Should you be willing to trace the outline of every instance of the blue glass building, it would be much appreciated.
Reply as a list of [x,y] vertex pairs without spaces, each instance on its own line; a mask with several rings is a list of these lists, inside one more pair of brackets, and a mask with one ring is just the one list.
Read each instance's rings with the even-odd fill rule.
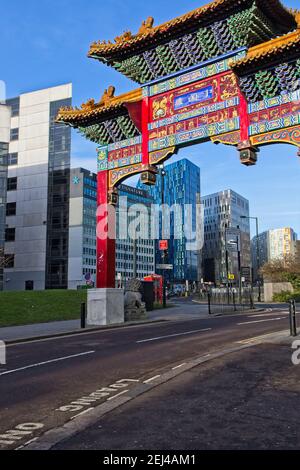
[[[183,159],[165,166],[164,186],[165,190],[164,203],[170,206],[177,204],[181,206],[183,217],[183,226],[185,222],[184,205],[189,204],[192,206],[192,230],[196,231],[196,204],[200,202],[200,168],[187,159]],[[167,262],[174,265],[173,271],[168,273],[169,281],[173,284],[180,283],[184,283],[188,280],[190,283],[199,281],[199,251],[187,251],[187,240],[184,233],[182,239],[174,239],[174,232],[183,227],[176,227],[177,222],[176,217],[171,211],[170,224],[170,229],[169,254]],[[150,187],[138,182],[138,188],[146,190],[153,196],[155,204],[161,204],[162,196],[162,187],[161,176],[158,174],[156,185]],[[156,242],[156,264],[162,263],[162,256],[158,246],[158,242]],[[161,233],[161,219],[160,221],[160,235]]]

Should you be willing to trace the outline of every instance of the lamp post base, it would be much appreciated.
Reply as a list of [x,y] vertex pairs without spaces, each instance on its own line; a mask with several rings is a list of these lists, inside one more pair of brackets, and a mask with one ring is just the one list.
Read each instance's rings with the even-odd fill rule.
[[124,293],[123,289],[107,288],[102,288],[100,289],[94,289],[88,290],[88,300],[87,323],[88,326],[100,326],[124,323]]

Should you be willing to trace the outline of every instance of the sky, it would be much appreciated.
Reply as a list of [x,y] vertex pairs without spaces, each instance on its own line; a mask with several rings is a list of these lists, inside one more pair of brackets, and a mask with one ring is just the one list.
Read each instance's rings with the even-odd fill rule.
[[[101,39],[112,40],[126,30],[137,32],[143,20],[150,16],[155,18],[156,25],[208,3],[202,0],[153,0],[149,3],[138,0],[44,0],[0,0],[1,13],[0,44],[0,80],[5,80],[8,98],[22,93],[70,82],[73,82],[73,103],[78,105],[93,97],[98,101],[107,87],[112,84],[116,87],[116,95],[137,87],[137,85],[103,64],[87,58],[88,47],[93,41]],[[201,168],[202,195],[230,188],[249,199],[251,215],[259,217],[261,231],[290,225],[300,235],[300,194],[299,190],[300,162],[296,147],[278,144],[261,148],[258,164],[254,167],[245,167],[241,165],[235,148],[209,143],[204,143],[181,150],[170,162],[187,157]],[[80,166],[92,170],[96,169],[96,146],[74,132],[72,143],[72,166]],[[283,0],[286,7],[299,8],[299,0]]]

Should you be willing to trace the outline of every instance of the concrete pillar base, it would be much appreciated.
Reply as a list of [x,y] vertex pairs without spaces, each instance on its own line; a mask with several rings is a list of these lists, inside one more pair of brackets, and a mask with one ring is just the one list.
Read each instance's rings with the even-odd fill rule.
[[94,289],[88,290],[87,326],[99,326],[116,324],[120,323],[124,323],[124,293],[123,289],[106,288]]

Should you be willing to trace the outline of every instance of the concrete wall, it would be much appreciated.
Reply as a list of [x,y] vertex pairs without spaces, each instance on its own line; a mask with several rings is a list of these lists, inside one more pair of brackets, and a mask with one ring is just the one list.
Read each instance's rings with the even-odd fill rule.
[[267,302],[272,302],[273,300],[273,296],[284,291],[287,291],[292,293],[294,290],[292,284],[289,282],[273,283],[265,282],[264,285],[264,301]]
[[83,197],[70,198],[70,206],[69,229],[69,253],[68,276],[68,289],[77,289],[77,286],[85,284],[83,278],[82,271],[83,273],[83,256],[82,252],[83,242]]
[[0,142],[7,143],[9,142],[10,138],[10,129],[11,111],[10,107],[3,105],[0,104]]

